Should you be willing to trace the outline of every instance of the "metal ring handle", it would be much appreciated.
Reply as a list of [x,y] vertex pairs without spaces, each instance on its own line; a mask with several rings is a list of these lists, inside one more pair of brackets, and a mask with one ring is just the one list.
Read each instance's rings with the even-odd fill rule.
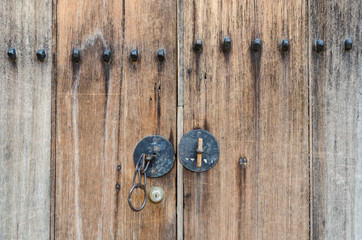
[[[140,185],[138,186],[133,186],[130,191],[129,194],[128,198],[128,202],[130,207],[133,211],[138,212],[140,211],[145,207],[147,199],[147,194],[146,189],[144,185]],[[138,209],[133,207],[131,199],[133,191],[137,188],[141,188],[144,192],[144,200],[142,206],[139,208]]]

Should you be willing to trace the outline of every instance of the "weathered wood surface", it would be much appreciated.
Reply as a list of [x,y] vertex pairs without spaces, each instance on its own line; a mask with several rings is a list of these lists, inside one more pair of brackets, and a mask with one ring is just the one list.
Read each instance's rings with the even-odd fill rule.
[[[33,0],[26,1],[14,0],[5,0],[0,2],[0,47],[1,51],[0,58],[1,73],[0,80],[0,209],[0,239],[49,239],[50,187],[50,141],[51,133],[50,129],[51,123],[50,113],[51,103],[51,44],[52,40],[51,1]],[[43,63],[37,60],[36,53],[41,47],[45,49],[49,56]],[[18,58],[15,63],[8,60],[7,52],[10,47],[16,48]]]
[[[138,141],[149,135],[156,134],[166,137],[175,145],[176,141],[176,5],[173,1],[105,1],[85,1],[81,3],[69,1],[56,1],[56,38],[57,42],[56,59],[56,112],[53,117],[56,139],[54,144],[56,171],[55,222],[55,239],[174,239],[176,235],[176,173],[174,169],[166,176],[155,179],[148,179],[147,189],[156,185],[162,187],[166,193],[165,200],[159,204],[153,204],[149,200],[143,212],[135,213],[129,208],[127,200],[134,172],[133,151]],[[82,62],[78,64],[71,63],[70,56],[73,47],[81,48]],[[102,60],[102,54],[105,49],[112,49],[113,59],[112,64],[105,64]],[[131,63],[129,56],[133,48],[138,48],[140,59],[138,63]],[[166,59],[163,64],[158,62],[156,55],[158,48],[166,49]],[[116,191],[115,184],[120,184],[120,190]],[[121,165],[121,170],[117,171],[117,165]]]
[[[310,1],[310,49],[315,39],[323,39],[325,43],[325,51],[320,53],[310,52],[311,62],[310,69],[312,97],[312,154],[313,158],[312,173],[312,186],[313,190],[312,197],[312,239],[362,239],[362,191],[361,185],[362,167],[361,163],[362,135],[361,119],[362,89],[361,63],[360,56],[361,50],[360,46],[361,36],[361,1],[355,0],[337,1]],[[351,51],[344,51],[344,40],[352,37],[354,44]]]
[[[308,110],[308,34],[307,3],[302,0],[291,3],[282,1],[190,1],[183,2],[183,65],[183,70],[183,79],[184,133],[194,128],[202,128],[211,132],[219,141],[221,153],[218,164],[208,172],[196,173],[184,170],[184,239],[307,239],[309,232],[309,203]],[[225,53],[219,48],[224,36],[230,36],[232,40],[232,48],[230,53]],[[251,41],[257,37],[261,38],[263,47],[260,53],[253,53],[250,49]],[[198,37],[204,42],[203,52],[198,56],[192,51],[192,45]],[[289,53],[280,53],[280,44],[283,38],[290,39],[291,49]],[[239,167],[238,158],[246,156],[249,164],[245,170]]]

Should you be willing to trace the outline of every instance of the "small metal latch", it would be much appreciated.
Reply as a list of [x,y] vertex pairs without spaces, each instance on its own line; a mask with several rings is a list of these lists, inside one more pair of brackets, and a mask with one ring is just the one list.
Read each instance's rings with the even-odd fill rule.
[[206,171],[213,167],[217,163],[219,156],[219,146],[217,141],[215,137],[210,133],[206,131],[201,129],[196,129],[198,130],[193,130],[184,135],[179,144],[179,158],[184,167],[191,171],[196,172],[201,172]]

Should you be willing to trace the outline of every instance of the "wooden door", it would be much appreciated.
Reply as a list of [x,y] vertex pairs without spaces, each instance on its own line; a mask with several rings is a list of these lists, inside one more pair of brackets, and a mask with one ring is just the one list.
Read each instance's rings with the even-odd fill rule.
[[[0,4],[0,63],[2,71],[0,86],[0,239],[207,239],[362,239],[362,130],[361,21],[361,2],[356,0],[212,0],[180,0],[176,1],[124,0],[93,1],[55,0],[3,0]],[[134,173],[133,151],[140,140],[149,135],[161,135],[170,141],[176,151],[176,161],[171,171],[163,177],[147,179],[147,189],[157,185],[165,190],[165,199],[156,205],[149,200],[142,212],[134,212],[129,208],[127,200]],[[215,136],[220,146],[219,162],[207,172],[197,173],[185,169],[177,158],[178,144],[184,135],[192,129],[205,129]],[[36,52],[43,48],[47,55],[44,61],[38,60]],[[231,49],[223,49],[224,37],[231,38]],[[194,45],[197,40],[202,40],[202,51],[195,52]],[[165,59],[161,60],[156,56],[159,49],[165,49]],[[16,49],[16,59],[11,59],[7,52],[11,48]],[[138,50],[138,60],[131,60],[131,50]],[[137,202],[144,200],[140,191],[132,198]],[[288,40],[290,48],[282,50],[282,40]],[[353,41],[351,50],[345,44],[346,38]],[[105,50],[111,53],[110,61],[104,58]],[[75,50],[79,52],[79,60],[71,57]],[[240,158],[248,160],[245,168],[239,162]],[[260,40],[260,49],[253,45],[256,38]],[[316,46],[316,39],[325,44]]]
[[[176,170],[172,171],[164,177],[148,180],[148,186],[158,185],[164,188],[168,197],[159,205],[149,204],[141,213],[135,213],[129,208],[127,200],[134,172],[133,151],[138,141],[149,135],[161,135],[167,138],[172,144],[176,146],[176,35],[176,4],[172,1],[165,2],[155,1],[124,1],[82,1],[57,1],[55,5],[57,25],[55,31],[56,46],[54,64],[55,69],[53,131],[54,131],[53,160],[55,167],[55,176],[54,239],[173,239],[176,235]],[[74,48],[80,49],[81,63],[74,63],[70,56]],[[103,53],[106,49],[112,51],[112,62],[107,64],[103,60]],[[132,49],[137,49],[139,53],[139,61],[131,62],[130,55]],[[157,57],[158,49],[164,49],[166,53],[166,61],[160,62]]]

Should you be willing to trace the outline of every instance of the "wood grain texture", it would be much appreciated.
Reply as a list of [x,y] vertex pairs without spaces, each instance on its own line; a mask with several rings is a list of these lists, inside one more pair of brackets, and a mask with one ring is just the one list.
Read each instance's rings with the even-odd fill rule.
[[[312,239],[362,239],[362,231],[361,207],[362,201],[361,180],[362,170],[360,153],[361,149],[361,107],[362,101],[360,48],[361,35],[361,1],[347,0],[345,1],[311,1],[310,12],[310,41],[311,49],[315,39],[323,39],[325,43],[325,51],[321,53],[310,52],[311,62],[310,69],[312,97],[312,148],[313,160],[312,171],[313,175],[312,230]],[[353,38],[354,45],[351,51],[344,51],[344,42],[346,38]]]
[[[55,239],[172,239],[176,237],[176,196],[175,169],[162,178],[148,179],[147,189],[153,186],[161,186],[166,192],[165,200],[159,204],[153,204],[149,200],[143,212],[135,213],[129,208],[127,200],[134,172],[133,151],[138,141],[149,135],[156,134],[167,137],[174,146],[176,142],[176,5],[173,1],[162,2],[148,1],[84,1],[80,3],[68,0],[56,2],[57,15],[56,20],[57,24],[56,79],[56,113],[53,119],[56,131],[56,140],[54,145],[56,168]],[[74,47],[81,48],[82,62],[78,64],[71,63],[70,54]],[[102,54],[105,49],[112,49],[113,59],[112,64],[107,64],[102,61]],[[140,59],[138,63],[131,63],[129,56],[133,48],[138,48]],[[166,52],[166,60],[162,63],[158,62],[156,54],[159,48],[164,48]],[[144,197],[138,194],[136,201]],[[115,187],[116,183],[120,185],[119,191]],[[118,164],[122,170],[117,171]]]
[[[184,133],[194,128],[203,128],[215,135],[220,145],[220,159],[216,166],[208,172],[196,173],[184,170],[184,239],[307,239],[309,231],[309,202],[308,116],[308,34],[307,3],[301,0],[292,3],[284,1],[194,1],[190,0],[183,3],[184,44],[183,55],[183,73]],[[224,36],[230,36],[232,40],[232,52],[226,53],[221,50],[221,43]],[[254,54],[250,49],[250,43],[258,36],[262,41],[262,51]],[[192,49],[192,45],[198,38],[203,40],[204,45],[202,54],[196,55]],[[280,53],[280,44],[283,38],[288,38],[291,43],[290,53]],[[246,169],[240,168],[238,158],[246,156],[249,164]]]
[[[51,133],[50,128],[51,120],[50,116],[51,98],[51,57],[47,58],[44,63],[38,61],[36,55],[37,50],[44,48],[50,57],[51,55],[52,30],[51,23],[51,1],[33,0],[26,1],[12,0],[0,1],[0,48],[1,52],[0,57],[1,74],[0,81],[0,210],[0,239],[49,239],[50,187],[50,139]],[[8,60],[7,52],[10,47],[16,48],[18,58],[15,63]]]

